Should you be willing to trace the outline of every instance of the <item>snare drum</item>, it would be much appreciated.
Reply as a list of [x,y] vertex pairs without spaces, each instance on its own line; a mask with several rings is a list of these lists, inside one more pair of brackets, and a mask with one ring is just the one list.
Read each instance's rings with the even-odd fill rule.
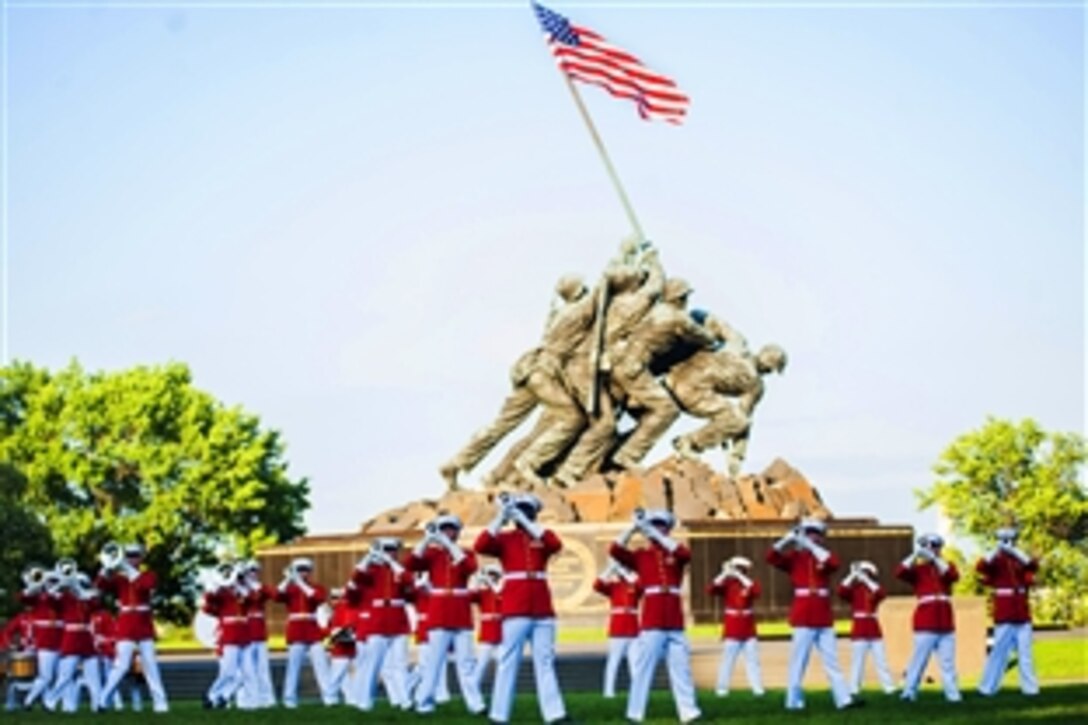
[[13,680],[31,680],[35,678],[37,673],[37,658],[35,654],[31,653],[15,653],[11,655],[10,666],[10,675]]

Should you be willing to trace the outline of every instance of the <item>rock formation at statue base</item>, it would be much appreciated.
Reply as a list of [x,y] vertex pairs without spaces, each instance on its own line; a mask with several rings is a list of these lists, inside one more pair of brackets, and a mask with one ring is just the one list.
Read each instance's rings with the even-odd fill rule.
[[[570,489],[554,487],[526,489],[539,497],[544,505],[539,520],[544,523],[586,523],[629,522],[636,508],[663,508],[671,511],[681,520],[717,519],[732,520],[796,519],[803,516],[832,518],[818,492],[803,475],[779,457],[762,472],[730,479],[701,461],[670,457],[647,469],[642,476],[624,472],[596,474]],[[447,493],[439,499],[420,500],[385,512],[363,523],[361,533],[416,530],[439,513],[457,514],[468,527],[486,525],[495,515],[497,491],[458,490]]]

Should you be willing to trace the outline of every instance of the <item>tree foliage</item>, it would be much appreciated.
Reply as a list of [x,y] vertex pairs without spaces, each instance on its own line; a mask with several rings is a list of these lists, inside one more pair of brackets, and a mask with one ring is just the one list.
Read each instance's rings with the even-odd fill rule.
[[113,372],[87,373],[75,362],[55,374],[21,362],[0,370],[0,458],[27,479],[23,503],[49,526],[58,555],[75,557],[85,569],[95,568],[98,550],[109,540],[142,542],[148,549],[147,564],[160,575],[159,608],[170,619],[185,620],[191,611],[193,570],[214,560],[216,550],[226,544],[241,553],[293,538],[303,532],[301,517],[308,506],[308,483],[288,477],[283,444],[278,432],[262,429],[258,418],[237,407],[227,407],[205,392],[192,387],[188,366],[178,363]]
[[6,618],[18,608],[16,594],[21,584],[21,574],[28,565],[48,567],[53,565],[53,542],[48,528],[40,517],[27,508],[23,502],[28,482],[17,470],[8,465],[0,464],[0,530],[3,542],[0,548],[0,586],[5,590],[0,597],[0,618]]
[[949,519],[956,534],[975,543],[980,549],[992,546],[994,531],[1003,526],[1015,525],[1021,531],[1020,546],[1041,559],[1037,607],[1042,617],[1081,624],[1088,619],[1088,494],[1083,478],[1086,455],[1086,439],[1078,433],[1047,433],[1031,418],[1016,422],[990,418],[981,429],[961,435],[942,453],[934,468],[937,479],[928,489],[916,491],[922,508],[937,506]]

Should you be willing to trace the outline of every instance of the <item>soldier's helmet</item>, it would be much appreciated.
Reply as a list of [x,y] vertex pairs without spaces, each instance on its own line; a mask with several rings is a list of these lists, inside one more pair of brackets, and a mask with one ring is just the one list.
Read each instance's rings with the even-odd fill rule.
[[585,294],[586,290],[586,286],[582,277],[576,274],[566,274],[559,279],[556,285],[555,291],[561,298],[568,302],[576,300]]
[[787,365],[787,353],[783,348],[775,344],[769,344],[764,346],[757,352],[756,361],[761,370],[773,371],[781,373]]
[[685,300],[693,291],[690,285],[687,281],[680,278],[670,278],[665,281],[662,297],[667,302],[680,302]]

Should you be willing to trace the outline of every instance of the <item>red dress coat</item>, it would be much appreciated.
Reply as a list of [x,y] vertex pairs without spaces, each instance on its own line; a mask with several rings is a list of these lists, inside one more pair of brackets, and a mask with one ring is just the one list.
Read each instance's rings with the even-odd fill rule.
[[101,592],[111,594],[116,598],[118,607],[117,626],[117,639],[124,641],[137,641],[155,639],[155,634],[151,604],[152,595],[157,583],[156,575],[152,572],[144,570],[131,580],[121,572],[102,573],[96,580],[96,586]]
[[229,645],[244,646],[250,642],[249,626],[249,619],[246,612],[246,595],[241,595],[234,587],[224,586],[205,594],[204,599],[203,611],[219,620],[219,631],[218,644],[222,646]]
[[633,638],[639,635],[639,605],[643,590],[637,581],[633,583],[621,578],[617,580],[607,581],[597,578],[594,583],[593,587],[595,591],[609,598],[610,608],[608,634],[609,638]]
[[502,592],[493,590],[489,587],[481,587],[473,591],[471,598],[479,610],[479,624],[477,639],[478,643],[497,645],[502,642]]
[[789,575],[794,589],[794,595],[789,616],[789,622],[793,627],[822,628],[831,627],[833,622],[830,595],[830,575],[839,568],[839,558],[833,553],[821,564],[811,552],[803,549],[791,549],[781,553],[773,548],[767,554],[767,562]]
[[1032,622],[1029,599],[1029,591],[1034,582],[1035,575],[1038,569],[1038,560],[1032,559],[1026,564],[1007,552],[1001,551],[989,562],[981,558],[975,568],[982,577],[982,583],[993,589],[993,614],[995,623],[1009,623],[1016,624]]
[[287,606],[287,621],[285,632],[287,644],[311,644],[320,642],[322,638],[321,631],[316,619],[316,609],[327,600],[327,593],[325,588],[319,584],[313,583],[308,584],[313,593],[309,594],[292,581],[283,590],[277,590],[275,600]]
[[549,529],[545,529],[541,540],[534,539],[521,528],[503,531],[495,537],[486,529],[479,534],[474,546],[475,552],[499,558],[504,572],[502,604],[503,617],[555,618],[555,614],[546,572],[548,559],[560,551],[563,545],[557,535]]
[[680,544],[672,554],[656,543],[633,551],[614,542],[609,549],[610,556],[624,566],[636,572],[643,593],[640,630],[683,630],[685,625],[681,597],[681,587],[685,569],[691,558],[690,549]]
[[268,633],[265,612],[267,602],[275,600],[276,590],[268,584],[261,584],[249,591],[245,600],[245,612],[247,620],[249,642],[268,642]]
[[426,620],[428,629],[448,629],[452,630],[473,629],[468,581],[477,568],[476,555],[471,552],[465,552],[465,558],[455,565],[449,552],[441,546],[433,544],[425,549],[422,556],[411,555],[408,567],[414,571],[428,572],[429,576],[429,587],[427,599]]
[[755,637],[757,633],[753,607],[754,600],[761,594],[760,584],[753,580],[751,586],[746,586],[734,577],[729,577],[719,584],[713,582],[707,586],[707,593],[723,598],[722,633],[721,638],[743,641]]
[[116,653],[116,621],[112,614],[106,610],[100,608],[91,616],[91,629],[97,656],[113,660]]
[[59,599],[42,591],[36,594],[20,593],[19,598],[21,603],[28,608],[26,613],[33,626],[33,640],[36,649],[47,651],[59,651],[63,629],[63,624],[59,612]]
[[901,564],[897,567],[896,577],[912,585],[918,601],[913,618],[913,630],[918,631],[944,633],[953,632],[955,628],[954,618],[950,595],[953,583],[959,579],[958,571],[953,564],[949,564],[944,574],[940,574],[935,564],[929,561],[909,567]]
[[357,588],[366,591],[364,599],[369,606],[370,617],[369,634],[390,637],[409,634],[410,629],[406,606],[413,596],[413,584],[411,572],[405,569],[399,576],[387,565],[368,564],[364,569],[354,569],[352,581]]
[[66,591],[60,595],[60,609],[63,622],[63,631],[60,647],[60,655],[65,656],[92,657],[96,655],[90,621],[94,611],[101,607],[98,598],[82,599],[72,592]]
[[878,585],[875,591],[862,582],[854,581],[848,586],[840,584],[837,591],[840,598],[850,603],[852,615],[851,640],[878,640],[882,638],[882,632],[877,615],[877,610],[880,603],[886,596],[884,589]]

